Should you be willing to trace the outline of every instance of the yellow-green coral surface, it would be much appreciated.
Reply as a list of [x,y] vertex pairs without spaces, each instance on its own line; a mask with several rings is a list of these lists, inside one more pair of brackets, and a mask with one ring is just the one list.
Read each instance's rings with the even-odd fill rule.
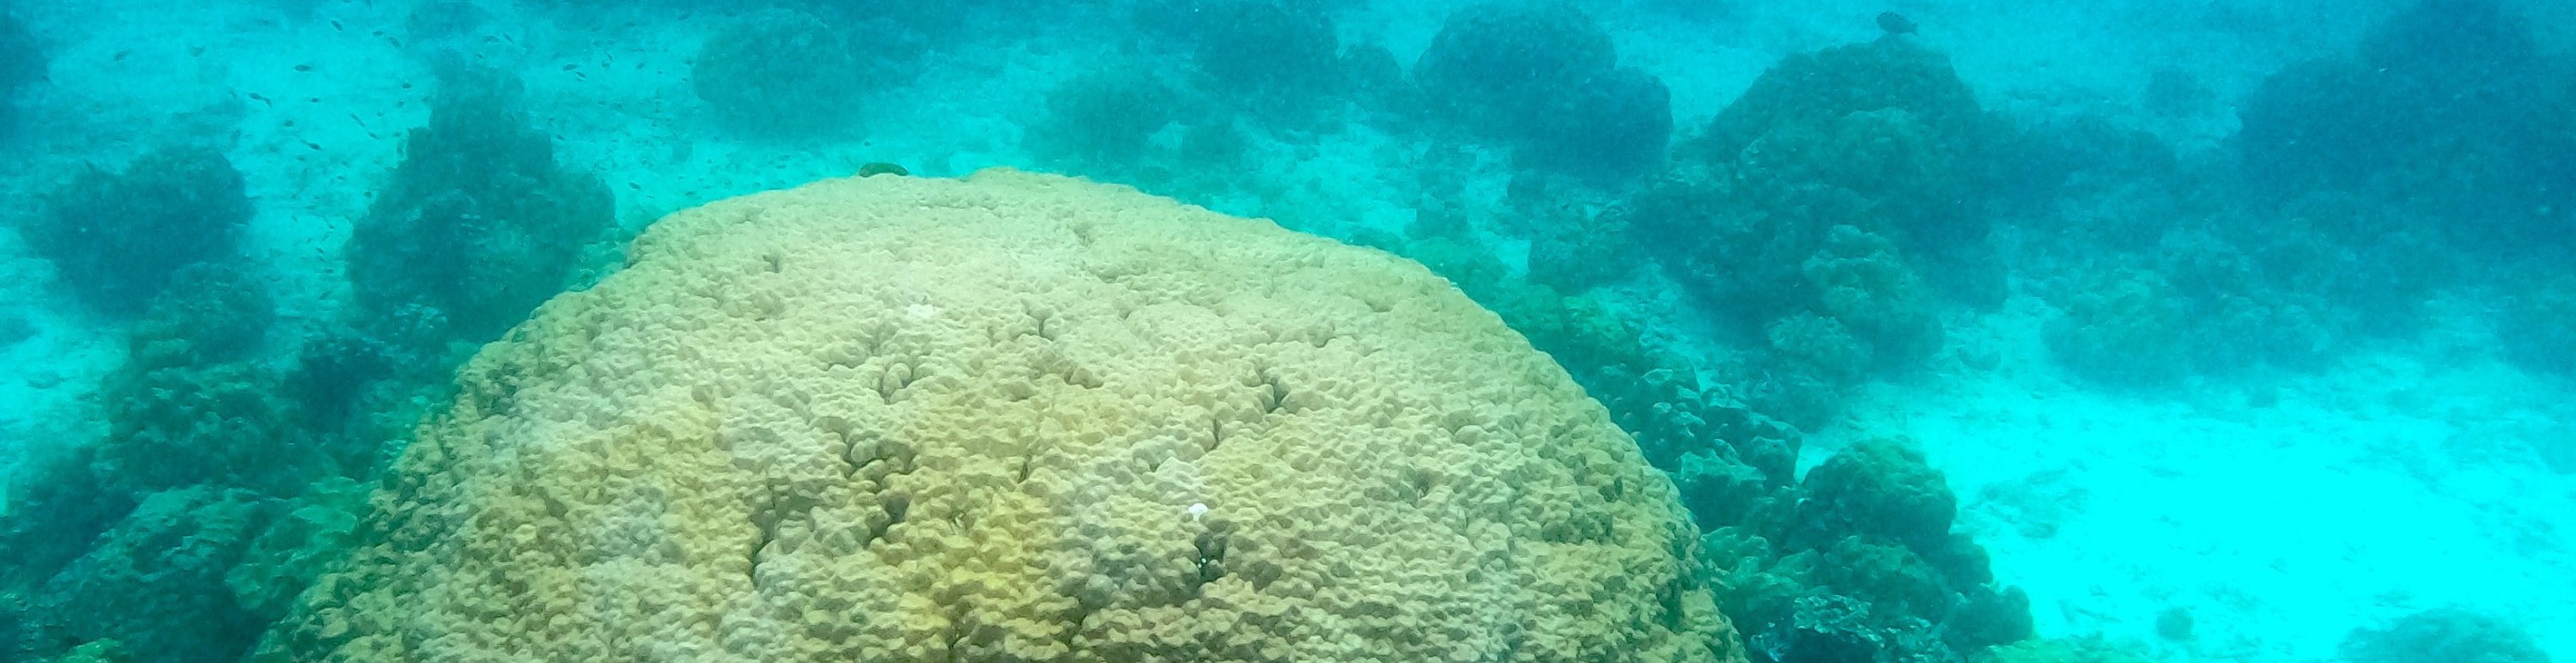
[[370,540],[310,589],[262,645],[263,660],[620,661],[1741,661],[1694,562],[1696,536],[1665,478],[1555,364],[1441,278],[1406,260],[1109,186],[1004,170],[962,179],[850,178],[722,201],[663,218],[630,247],[629,266],[592,289],[560,296],[462,370],[455,405],[426,423],[374,501]]

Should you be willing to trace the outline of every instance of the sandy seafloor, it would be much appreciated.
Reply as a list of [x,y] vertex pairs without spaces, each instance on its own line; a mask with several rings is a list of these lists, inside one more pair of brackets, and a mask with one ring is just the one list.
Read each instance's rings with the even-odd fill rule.
[[[2172,661],[2326,661],[2348,631],[2425,608],[2454,604],[2513,617],[2561,661],[2576,659],[2576,409],[2567,384],[2522,375],[2499,361],[2472,305],[2444,301],[2423,340],[2359,353],[2327,372],[2254,387],[2201,383],[2182,399],[2091,391],[2057,374],[2038,339],[2049,305],[2019,294],[1998,312],[1950,320],[1950,345],[1923,376],[1872,388],[1847,422],[1810,438],[1811,461],[1858,434],[1904,433],[1923,443],[1962,499],[1961,526],[1991,547],[1998,576],[2029,591],[2043,636],[2099,634],[2148,643]],[[414,52],[397,47],[409,2],[309,2],[309,18],[277,4],[66,0],[20,10],[54,43],[51,82],[28,91],[23,139],[0,164],[7,195],[29,201],[83,160],[114,166],[162,140],[226,141],[261,207],[250,240],[259,262],[274,266],[290,327],[328,312],[339,243],[399,154],[402,132],[424,121],[431,74]],[[1873,37],[1870,16],[1889,7],[1913,14],[1927,43],[1948,52],[1986,106],[2024,122],[2089,112],[2137,121],[2187,150],[2213,149],[2233,126],[2225,105],[2280,65],[2344,48],[2392,3],[2304,0],[2000,5],[1944,1],[1753,3],[1726,9],[1677,0],[1587,4],[1619,37],[1623,60],[1661,76],[1673,89],[1677,126],[1700,125],[1781,54]],[[540,125],[556,133],[561,160],[604,175],[630,227],[699,202],[851,172],[864,161],[895,161],[932,176],[1021,163],[1019,123],[1035,116],[1040,92],[1100,57],[1083,34],[952,46],[930,56],[920,81],[876,95],[863,142],[802,146],[739,142],[710,127],[684,77],[709,18],[651,15],[642,3],[584,3],[591,11],[527,11],[490,1],[491,22],[435,46],[519,71]],[[0,462],[29,446],[66,443],[96,432],[82,397],[121,356],[115,332],[83,320],[52,291],[49,268],[0,231]],[[1305,145],[1210,203],[1316,231],[1401,224],[1411,213],[1395,191],[1421,153],[1364,129]],[[1383,2],[1342,16],[1345,41],[1378,40],[1409,62],[1456,4]],[[2134,108],[2148,71],[2159,65],[2188,70],[2213,86],[2219,106],[2192,118],[2151,118]],[[2576,8],[2531,6],[2544,45],[2565,53]],[[2176,606],[2195,616],[2198,636],[2186,644],[2156,638],[2156,613]],[[1473,186],[1497,197],[1505,179],[1498,158],[1485,160]],[[1726,29],[1693,28],[1709,12],[1731,17]],[[1687,315],[1687,310],[1638,310],[1647,319]]]

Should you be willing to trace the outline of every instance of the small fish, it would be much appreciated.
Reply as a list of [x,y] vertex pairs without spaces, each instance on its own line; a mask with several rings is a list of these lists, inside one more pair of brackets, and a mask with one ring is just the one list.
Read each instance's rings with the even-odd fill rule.
[[1917,33],[1917,25],[1910,19],[1894,11],[1884,11],[1876,16],[1876,25],[1888,35],[1908,35]]

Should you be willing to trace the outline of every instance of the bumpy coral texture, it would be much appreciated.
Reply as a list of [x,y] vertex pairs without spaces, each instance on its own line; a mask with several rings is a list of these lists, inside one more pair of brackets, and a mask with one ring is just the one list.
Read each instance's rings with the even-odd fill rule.
[[593,289],[561,296],[464,368],[454,409],[427,422],[375,501],[374,541],[317,584],[266,642],[265,660],[1689,661],[1742,660],[1695,567],[1695,534],[1666,480],[1560,368],[1442,279],[1405,260],[1108,186],[1002,170],[955,181],[873,176],[709,204],[662,220],[630,248],[630,266]]

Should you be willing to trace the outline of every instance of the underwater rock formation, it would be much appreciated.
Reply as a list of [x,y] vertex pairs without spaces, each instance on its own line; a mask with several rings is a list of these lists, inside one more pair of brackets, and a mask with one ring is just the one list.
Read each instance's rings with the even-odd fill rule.
[[2064,302],[2064,314],[2046,323],[2042,337],[2054,360],[2078,376],[2111,386],[2141,387],[2164,385],[2183,378],[2191,369],[2188,341],[2192,338],[2189,313],[2182,298],[2166,280],[2152,272],[2125,268],[2098,275],[2096,281],[2071,289]]
[[134,500],[158,491],[203,484],[248,489],[271,496],[292,496],[311,480],[334,473],[339,462],[320,452],[293,400],[283,395],[282,376],[257,353],[276,314],[269,293],[235,269],[212,273],[202,265],[184,273],[182,284],[159,299],[129,335],[125,362],[102,381],[100,393],[107,436],[83,448],[96,476],[85,481],[114,494],[117,500]]
[[1980,108],[1972,91],[1954,72],[1946,56],[1904,38],[1892,37],[1788,56],[1763,73],[1742,96],[1722,110],[1697,137],[1676,150],[1691,158],[1717,163],[1732,162],[1771,171],[1796,182],[1850,191],[1864,197],[1882,223],[1863,227],[1898,240],[1914,252],[1981,240],[1987,231],[1978,207],[1990,193],[1986,180],[2000,129]]
[[1966,283],[1999,275],[1974,258],[1986,245],[1982,209],[1995,130],[1944,57],[1896,34],[1871,42],[1792,56],[1772,67],[1695,138],[1676,148],[1673,167],[1654,183],[1625,198],[1616,212],[1671,276],[1727,316],[1722,325],[1757,350],[1746,374],[1747,396],[1763,411],[1807,427],[1833,417],[1845,392],[1877,372],[1900,372],[1917,365],[1942,345],[1938,293],[1990,289]]
[[[2053,358],[2072,375],[2107,388],[2169,388],[2186,376],[2245,377],[2273,371],[2318,371],[2372,338],[2407,338],[2437,318],[2424,311],[2439,291],[2486,267],[2469,264],[2479,258],[2451,249],[2437,237],[2441,231],[2410,222],[2411,217],[2347,194],[2319,193],[2251,210],[2230,202],[2202,200],[2144,207],[2105,205],[2119,210],[2089,224],[2088,232],[2127,226],[2153,238],[2110,242],[2131,245],[2112,257],[2080,257],[2086,270],[2052,279],[2031,279],[2064,314],[2046,324],[2043,337]],[[2498,332],[2508,342],[2525,328],[2508,321]],[[2523,280],[2537,286],[2547,278]]]
[[2491,0],[2425,0],[2390,16],[2372,29],[2353,54],[2294,64],[2270,75],[2241,105],[2235,155],[2249,195],[2284,216],[2329,220],[2290,234],[2265,226],[2257,239],[2301,238],[2297,245],[2246,243],[2252,256],[2320,256],[2322,278],[2272,289],[2324,298],[2322,307],[2301,302],[2253,307],[2255,311],[2324,311],[2287,324],[2262,319],[2240,330],[2313,329],[2269,345],[2295,350],[2302,341],[2333,341],[2345,328],[2414,330],[2430,317],[2418,314],[2431,291],[2481,273],[2505,298],[2497,324],[2508,357],[2529,371],[2566,372],[2564,350],[2533,350],[2565,339],[2565,323],[2535,311],[2552,307],[2548,282],[2563,268],[2576,218],[2576,114],[2576,84],[2566,74],[2574,64],[2544,52],[2528,23],[2508,4]]
[[1512,273],[1488,250],[1443,236],[1400,238],[1380,233],[1360,239],[1421,261],[1496,313],[1566,368],[1636,440],[1647,461],[1674,477],[1683,504],[1705,532],[1702,557],[1720,583],[1721,612],[1745,634],[1753,660],[1770,663],[1892,660],[1963,661],[1988,647],[2030,638],[2033,627],[2027,595],[1995,582],[1984,550],[1964,534],[1950,532],[1958,501],[1920,453],[1899,440],[1869,440],[1835,455],[1801,482],[1796,469],[1803,436],[1795,429],[1746,404],[1736,385],[1706,379],[1682,355],[1640,338],[1638,330],[1612,313],[1594,295],[1568,296]]
[[665,217],[630,246],[630,266],[589,289],[561,295],[462,369],[453,406],[431,419],[383,483],[365,546],[315,585],[265,642],[259,660],[529,657],[558,661],[703,656],[780,660],[1267,661],[1346,660],[1740,661],[1699,575],[1692,528],[1666,479],[1554,363],[1442,279],[1410,262],[1108,186],[1001,170],[961,179],[851,178],[718,202]]
[[261,273],[253,271],[248,265],[199,263],[181,268],[131,328],[131,341],[139,348],[129,355],[149,354],[138,349],[143,345],[165,345],[167,354],[184,355],[187,362],[200,363],[239,361],[253,358],[264,348],[278,317],[276,303]]
[[256,210],[245,192],[243,176],[221,151],[206,147],[167,147],[146,154],[118,173],[93,167],[47,197],[45,209],[19,225],[20,234],[34,253],[51,261],[64,285],[91,309],[114,317],[131,317],[143,312],[184,267],[233,260],[243,229]]
[[1204,86],[1250,114],[1292,122],[1321,111],[1326,104],[1342,97],[1351,78],[1340,60],[1340,43],[1330,16],[1317,2],[1294,0],[1181,0],[1174,2],[1146,3],[1146,7],[1178,16],[1162,20],[1184,44],[1188,61]]
[[89,551],[43,585],[35,598],[32,640],[48,643],[112,642],[137,660],[208,663],[237,660],[255,641],[264,622],[273,618],[236,609],[224,576],[275,513],[280,502],[245,491],[199,487],[155,494],[89,546]]
[[1609,35],[1590,17],[1568,3],[1483,3],[1466,6],[1450,16],[1411,70],[1424,90],[1471,125],[1506,131],[1530,121],[1528,115],[1551,106],[1553,100],[1578,90],[1587,77],[1616,68],[1617,53]]
[[1473,133],[1512,146],[1525,166],[1558,170],[1602,181],[1622,181],[1651,172],[1662,163],[1673,125],[1668,88],[1655,76],[1619,66],[1614,44],[1597,22],[1570,4],[1551,2],[1525,3],[1484,3],[1467,6],[1451,15],[1412,69],[1413,77],[1437,112]]
[[333,473],[332,460],[318,451],[289,400],[277,397],[281,380],[258,363],[200,361],[165,342],[139,339],[131,360],[108,379],[101,391],[112,399],[107,407],[108,437],[96,445],[93,463],[100,481],[113,490],[137,496],[160,490],[204,483],[252,488],[274,495],[290,495],[313,478]]
[[878,43],[810,14],[787,9],[757,11],[709,36],[694,59],[690,75],[691,88],[726,129],[762,137],[842,136],[856,132],[861,102],[875,88],[904,81],[897,48]]
[[0,138],[14,134],[17,123],[16,93],[23,87],[44,80],[48,71],[48,56],[35,36],[16,15],[11,6],[0,4]]
[[1846,661],[1957,661],[1990,647],[2027,639],[2034,634],[2028,599],[2020,590],[1997,585],[1984,550],[1964,535],[1949,532],[1957,501],[1942,478],[1907,441],[1872,438],[1836,454],[1794,489],[1759,487],[1721,473],[1685,472],[1681,485],[1686,495],[1724,486],[1746,517],[1712,527],[1703,546],[1720,581],[1720,608],[1744,634],[1752,660],[1765,663],[1822,663]]
[[[2566,74],[2574,64],[2544,53],[2530,25],[2510,5],[2492,0],[2426,0],[2390,16],[2371,30],[2353,54],[2304,62],[2273,73],[2243,102],[2236,143],[2240,166],[2253,194],[2289,216],[2320,208],[2314,201],[2328,200],[2326,219],[2388,219],[2379,224],[2317,223],[2309,252],[2331,254],[2345,245],[2370,249],[2360,260],[2336,260],[2338,271],[2359,267],[2366,277],[2334,279],[2352,285],[2327,292],[2361,321],[2354,327],[2414,329],[2426,292],[2481,273],[2503,299],[2495,325],[2506,357],[2531,372],[2569,374],[2565,296],[2556,285],[2576,221],[2576,106],[2576,84]],[[2328,335],[2337,330],[2329,318],[2314,325]],[[2462,264],[2440,268],[2443,257]]]
[[[125,362],[102,380],[97,393],[103,436],[58,447],[36,447],[5,498],[17,506],[0,528],[0,594],[24,594],[28,604],[1,603],[0,631],[0,658],[55,655],[78,644],[93,652],[123,652],[127,660],[235,661],[283,611],[278,595],[293,595],[304,586],[290,571],[235,578],[250,544],[317,481],[369,468],[376,437],[352,447],[330,447],[325,441],[346,442],[312,429],[262,351],[275,314],[269,292],[239,265],[189,265],[131,328]],[[337,555],[344,547],[309,550],[306,565]],[[263,604],[238,600],[240,591],[270,595]]]
[[1908,445],[1881,439],[1855,444],[1809,472],[1803,483],[1807,498],[1801,501],[1800,523],[1804,529],[1791,539],[1813,546],[1845,536],[1864,536],[1927,552],[1946,547],[1957,504],[1941,473],[1929,467],[1920,451]]
[[1234,0],[1211,3],[1204,12],[1209,15],[1208,29],[1197,35],[1190,62],[1201,72],[1230,86],[1291,91],[1325,92],[1333,88],[1338,74],[1339,46],[1334,25],[1322,7],[1309,3],[1268,0]]
[[2237,141],[2244,171],[2257,194],[2293,197],[2315,191],[2338,191],[2370,196],[2375,202],[2442,215],[2450,235],[2486,244],[2527,244],[2536,238],[2564,244],[2576,190],[2566,185],[2576,173],[2576,98],[2564,81],[2563,66],[2545,59],[2523,18],[2496,0],[2427,0],[2392,16],[2373,29],[2354,55],[2295,64],[2269,76],[2242,104]]
[[2356,629],[2341,645],[2342,658],[2353,663],[2547,663],[2550,659],[2524,628],[2501,618],[2457,608],[2436,608],[2405,616],[2383,627]]
[[1582,293],[1630,279],[1641,271],[1642,254],[1629,239],[1626,218],[1616,213],[1590,213],[1575,206],[1530,205],[1520,212],[1534,232],[1525,256],[1528,281],[1568,293]]
[[1147,156],[1162,151],[1148,142],[1151,136],[1182,117],[1176,108],[1181,97],[1175,87],[1148,67],[1116,66],[1096,69],[1060,83],[1045,94],[1043,113],[1029,122],[1025,148],[1034,155],[1057,166],[1088,171],[1127,171],[1141,165]]
[[[1697,369],[1671,349],[1646,342],[1637,326],[1619,317],[1596,295],[1566,295],[1549,285],[1516,275],[1489,250],[1444,237],[1403,239],[1377,234],[1360,236],[1362,243],[1415,259],[1448,279],[1558,362],[1610,411],[1617,424],[1635,438],[1648,463],[1679,478],[1685,504],[1705,528],[1740,524],[1762,508],[1752,507],[1748,491],[1767,498],[1795,485],[1800,435],[1796,429],[1746,405],[1726,384],[1703,384]],[[1782,503],[1795,505],[1794,495]]]
[[597,176],[573,172],[556,162],[550,137],[531,126],[519,103],[519,81],[494,71],[462,69],[445,72],[427,125],[408,134],[404,158],[364,217],[354,225],[346,250],[349,277],[361,317],[377,322],[412,321],[434,316],[433,330],[414,341],[480,343],[492,339],[570,283],[581,273],[585,246],[603,240],[614,227],[614,198]]
[[[185,321],[239,316],[157,305],[153,317],[138,325],[129,359],[101,387],[108,430],[103,440],[39,453],[17,470],[22,481],[6,495],[14,511],[0,526],[0,595],[25,598],[0,602],[0,659],[117,655],[103,660],[238,661],[322,564],[342,554],[355,518],[341,514],[363,505],[364,489],[334,473],[352,465],[365,469],[372,446],[351,456],[329,457],[283,397],[274,372],[255,359],[191,342]],[[224,299],[186,292],[191,300],[220,302]]]

